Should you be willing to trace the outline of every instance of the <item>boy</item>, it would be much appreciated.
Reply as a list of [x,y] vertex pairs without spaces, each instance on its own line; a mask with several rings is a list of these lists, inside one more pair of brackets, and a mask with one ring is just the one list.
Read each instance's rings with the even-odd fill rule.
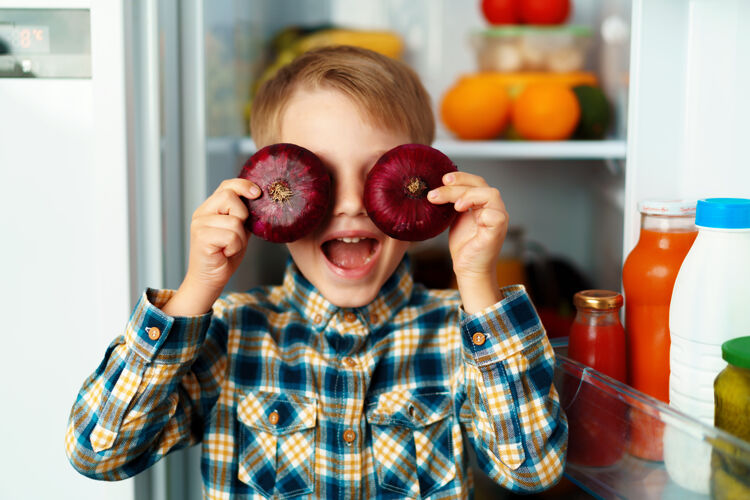
[[248,214],[241,197],[257,198],[259,188],[245,179],[228,179],[193,213],[189,266],[179,290],[147,290],[138,303],[123,335],[113,342],[96,372],[85,382],[71,413],[65,448],[75,469],[92,478],[115,480],[139,473],[169,452],[202,441],[202,471],[205,497],[405,498],[456,498],[470,496],[472,487],[464,439],[475,448],[481,468],[498,483],[512,490],[536,491],[554,484],[562,473],[568,427],[552,383],[553,353],[540,322],[522,287],[497,288],[493,271],[507,228],[507,215],[500,194],[477,176],[462,171],[444,176],[444,185],[429,193],[432,203],[453,203],[459,214],[448,235],[459,292],[427,290],[411,281],[406,243],[384,236],[366,215],[362,202],[365,175],[382,153],[405,142],[432,143],[435,127],[428,96],[415,74],[404,65],[369,51],[342,46],[304,53],[263,86],[253,103],[252,131],[258,147],[279,142],[300,144],[317,154],[329,170],[333,181],[332,207],[326,219],[306,237],[288,244],[291,256],[282,285],[219,296],[244,255],[249,236],[243,224]]

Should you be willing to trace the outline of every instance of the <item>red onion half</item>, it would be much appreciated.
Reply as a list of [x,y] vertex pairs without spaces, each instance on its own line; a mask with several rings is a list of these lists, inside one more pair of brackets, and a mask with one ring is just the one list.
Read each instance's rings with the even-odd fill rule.
[[426,196],[430,190],[443,185],[442,178],[446,173],[457,171],[457,168],[449,158],[441,152],[429,146],[417,144],[406,144],[394,148],[382,155],[370,171],[365,182],[364,201],[366,211],[377,227],[387,235],[396,239],[408,241],[419,241],[428,239],[439,234],[449,226],[456,216],[456,212],[452,203],[436,205],[428,201]]
[[250,213],[246,223],[253,234],[266,240],[277,243],[284,243],[296,240],[313,230],[323,219],[329,207],[331,192],[331,181],[328,172],[318,157],[310,151],[296,144],[280,143],[264,147],[251,156],[244,165],[238,177],[252,181],[260,187],[262,194],[258,199],[244,199]]

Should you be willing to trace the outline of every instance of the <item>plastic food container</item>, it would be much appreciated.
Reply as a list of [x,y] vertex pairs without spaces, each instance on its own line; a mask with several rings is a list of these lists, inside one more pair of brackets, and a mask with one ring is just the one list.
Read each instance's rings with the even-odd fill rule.
[[566,72],[579,71],[584,67],[591,34],[589,27],[567,25],[550,27],[534,26],[498,26],[471,34],[471,42],[476,54],[479,71],[499,71],[503,72],[534,71]]

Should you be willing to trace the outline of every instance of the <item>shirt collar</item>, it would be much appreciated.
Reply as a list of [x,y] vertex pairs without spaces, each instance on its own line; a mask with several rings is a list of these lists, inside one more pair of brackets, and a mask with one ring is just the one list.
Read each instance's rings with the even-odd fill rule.
[[325,328],[332,318],[338,314],[354,313],[367,327],[368,331],[374,331],[391,320],[393,316],[409,302],[414,284],[411,272],[410,258],[406,254],[394,272],[383,285],[374,300],[366,305],[354,308],[341,308],[331,303],[305,278],[291,259],[287,263],[282,286],[293,307],[306,319],[311,326],[317,330]]

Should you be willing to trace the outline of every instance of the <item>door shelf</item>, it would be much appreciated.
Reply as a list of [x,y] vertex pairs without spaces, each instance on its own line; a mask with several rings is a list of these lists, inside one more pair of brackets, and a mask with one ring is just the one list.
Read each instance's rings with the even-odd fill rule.
[[[709,486],[713,483],[718,488],[728,488],[750,499],[750,444],[717,428],[705,424],[653,398],[566,357],[567,347],[558,343],[556,349],[555,386],[570,423],[570,436],[565,476],[596,498],[607,499],[709,499]],[[640,442],[646,443],[650,452],[664,448],[663,460],[647,460],[634,456],[630,447],[635,431],[648,437]],[[604,459],[611,465],[601,466],[583,465],[586,461]]]
[[[592,141],[466,141],[444,138],[438,138],[432,146],[454,159],[491,160],[591,160],[624,161],[626,157],[626,141],[621,139],[615,139]],[[253,154],[257,149],[251,137],[241,137],[236,140],[236,151],[238,155],[248,156]],[[208,140],[214,143],[214,149],[221,148],[222,143],[227,144],[222,138]],[[211,143],[208,150],[212,150]]]

